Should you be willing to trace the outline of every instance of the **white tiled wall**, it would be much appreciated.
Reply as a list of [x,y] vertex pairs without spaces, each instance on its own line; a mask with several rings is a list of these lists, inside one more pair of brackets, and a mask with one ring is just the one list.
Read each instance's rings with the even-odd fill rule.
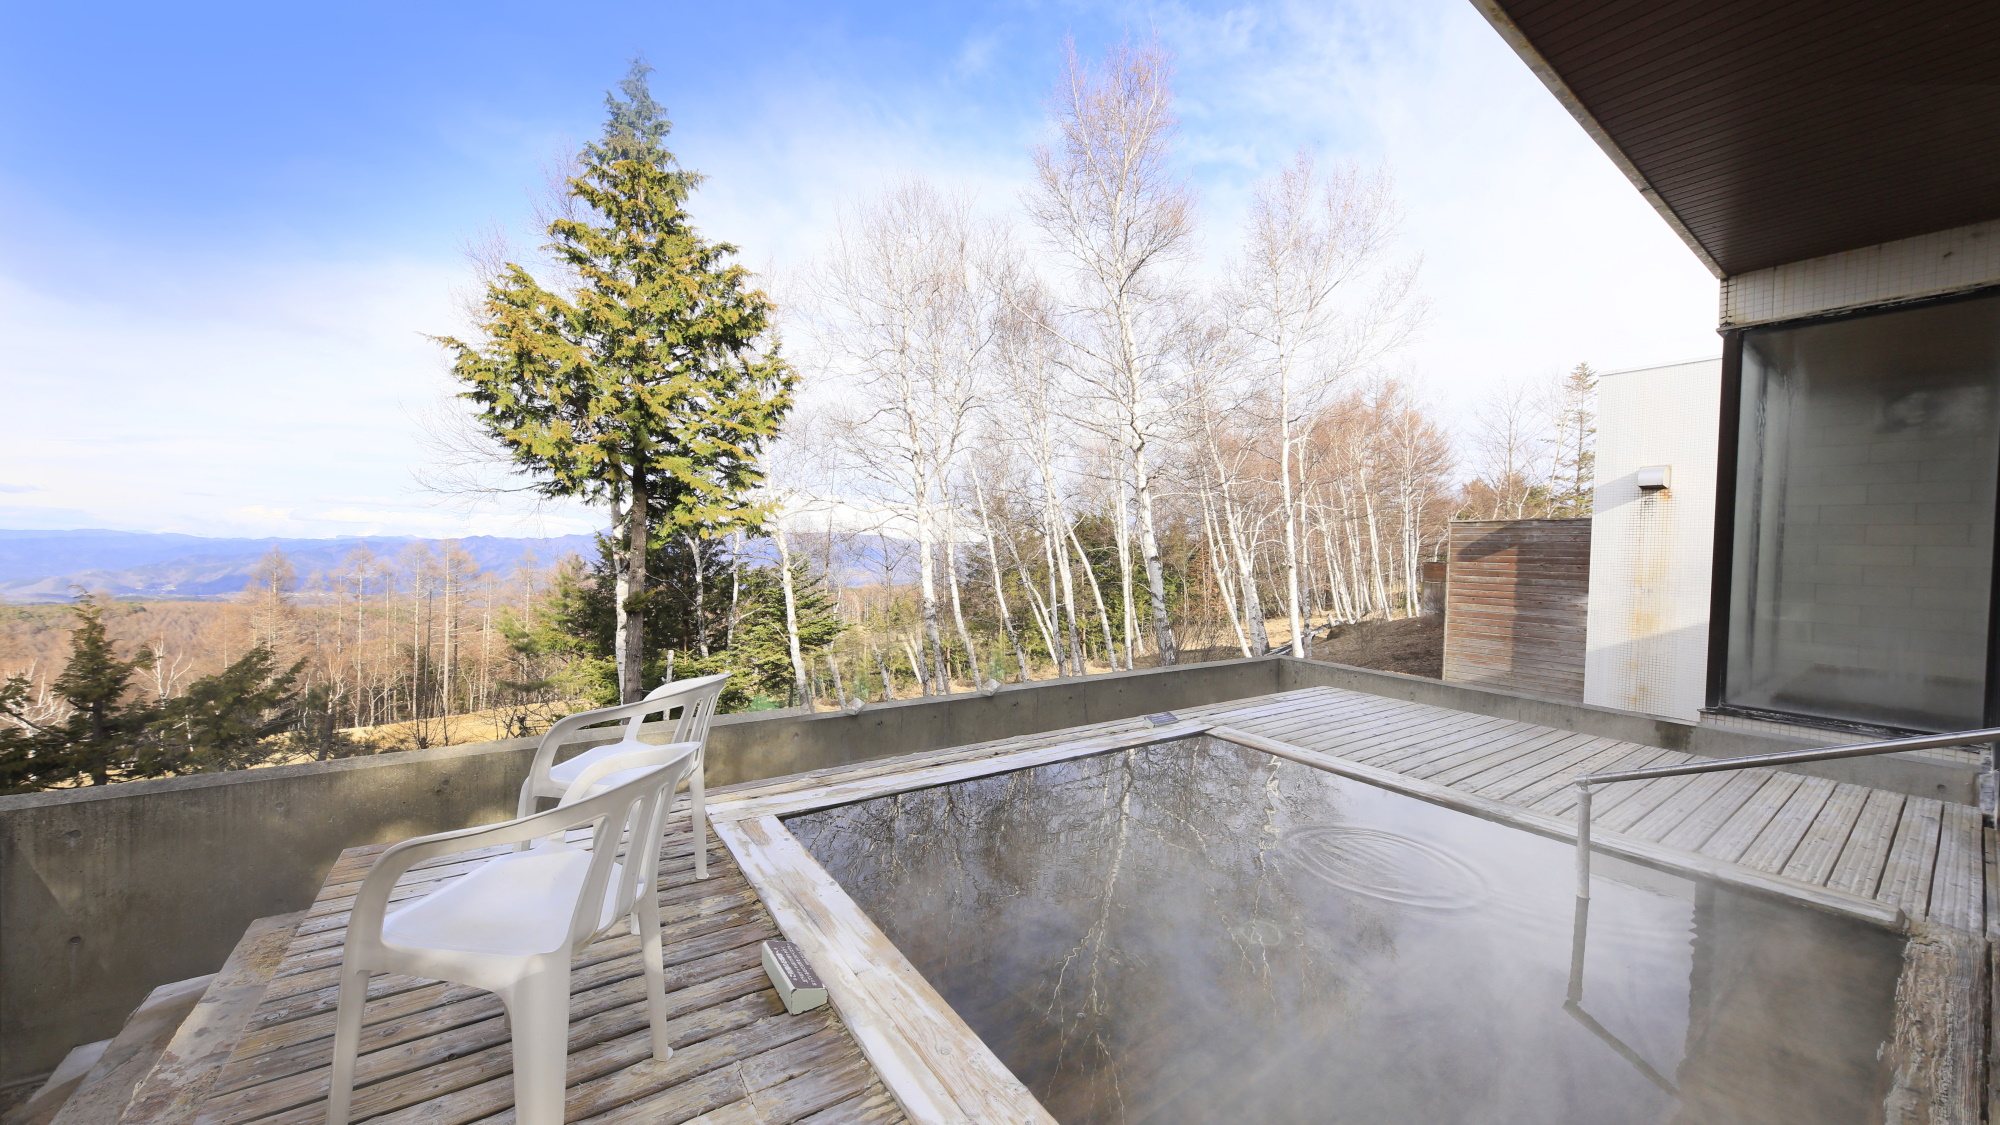
[[1710,713],[1701,716],[1700,722],[1703,726],[1743,733],[1789,739],[1811,747],[1855,744],[1876,739],[1877,735],[1839,731],[1752,718],[1737,715]]
[[1723,328],[1751,326],[1912,298],[1950,293],[2000,282],[2000,222],[1988,222],[1764,269],[1726,279],[1721,285],[1720,320]]
[[[1719,359],[1604,375],[1598,385],[1597,451],[1586,650],[1585,703],[1695,722],[1704,703],[1721,375]],[[1670,465],[1672,487],[1664,492],[1642,493],[1635,478],[1640,467]]]

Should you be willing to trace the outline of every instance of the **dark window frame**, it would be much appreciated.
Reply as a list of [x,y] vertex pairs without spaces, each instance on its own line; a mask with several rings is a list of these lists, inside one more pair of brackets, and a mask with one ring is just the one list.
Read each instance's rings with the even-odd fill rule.
[[[1943,295],[1901,300],[1855,309],[1721,330],[1723,345],[1708,650],[1705,712],[1876,737],[1890,737],[1933,732],[1730,704],[1724,701],[1727,680],[1739,480],[1742,414],[1743,350],[1746,334],[1753,329],[1791,329],[1876,316],[1920,308],[2000,296],[2000,283]],[[2000,618],[2000,535],[1996,535],[1988,620],[1983,723],[1987,726],[2000,726]],[[2000,459],[1996,459],[1996,526],[2000,526]]]

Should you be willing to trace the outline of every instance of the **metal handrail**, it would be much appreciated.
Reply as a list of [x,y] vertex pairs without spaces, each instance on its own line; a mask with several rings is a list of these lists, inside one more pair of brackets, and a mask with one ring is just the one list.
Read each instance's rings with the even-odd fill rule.
[[1969,743],[1992,743],[2000,739],[2000,728],[1983,728],[1974,730],[1796,751],[1727,758],[1578,776],[1573,782],[1578,788],[1577,838],[1577,898],[1589,899],[1591,815],[1591,785],[1723,771],[1764,766],[1829,760],[1963,745]]

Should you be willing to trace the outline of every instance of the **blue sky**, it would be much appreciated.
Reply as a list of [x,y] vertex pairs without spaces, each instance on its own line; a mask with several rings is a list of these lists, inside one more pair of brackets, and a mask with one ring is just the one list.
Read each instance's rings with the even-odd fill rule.
[[444,505],[415,486],[423,420],[449,393],[442,355],[423,334],[460,330],[471,278],[465,247],[493,236],[532,246],[532,203],[560,153],[598,132],[603,96],[635,52],[650,60],[683,162],[711,176],[692,206],[706,233],[739,243],[750,266],[780,276],[817,254],[840,206],[911,174],[931,176],[1003,211],[1020,191],[1066,34],[1088,55],[1124,38],[1155,36],[1178,56],[1184,168],[1201,189],[1210,257],[1227,254],[1250,186],[1300,147],[1390,169],[1405,197],[1404,252],[1422,255],[1433,324],[1397,364],[1455,419],[1494,381],[1541,376],[1584,359],[1605,370],[1714,355],[1714,283],[1465,0],[1309,4],[671,4],[8,5],[0,59],[0,329],[0,397],[13,423],[0,453],[0,527],[118,527],[208,534],[559,533],[591,527],[588,511]]

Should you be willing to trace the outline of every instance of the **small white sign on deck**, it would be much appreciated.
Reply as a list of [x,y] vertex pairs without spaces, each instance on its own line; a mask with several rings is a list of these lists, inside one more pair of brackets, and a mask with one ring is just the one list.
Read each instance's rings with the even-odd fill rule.
[[825,1005],[828,1001],[828,994],[824,985],[797,945],[788,941],[774,940],[762,943],[761,956],[763,967],[789,1013],[797,1014]]

